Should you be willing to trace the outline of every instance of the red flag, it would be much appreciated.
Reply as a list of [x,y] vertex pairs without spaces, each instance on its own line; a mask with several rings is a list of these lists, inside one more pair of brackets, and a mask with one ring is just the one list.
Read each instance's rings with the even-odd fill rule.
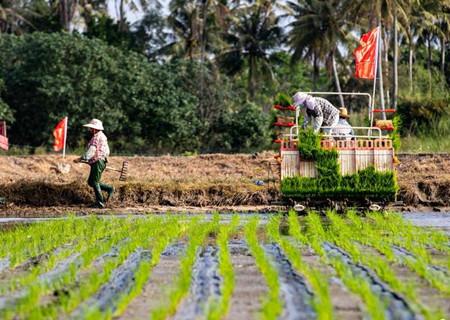
[[53,131],[53,135],[55,140],[53,145],[54,151],[58,151],[63,150],[65,145],[66,139],[67,121],[67,117],[65,117],[59,122]]
[[355,78],[374,79],[375,75],[376,57],[377,44],[379,31],[379,27],[378,27],[365,34],[363,34],[360,40],[360,45],[354,50],[353,54],[355,58],[356,65]]
[[6,132],[6,122],[4,121],[0,121],[0,148],[6,150],[8,150],[9,146],[8,140]]

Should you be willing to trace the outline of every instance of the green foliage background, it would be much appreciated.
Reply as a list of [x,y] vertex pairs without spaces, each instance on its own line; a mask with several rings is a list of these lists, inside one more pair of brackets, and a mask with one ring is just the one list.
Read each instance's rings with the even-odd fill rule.
[[[104,120],[114,153],[175,153],[260,151],[270,146],[270,110],[277,92],[285,92],[289,98],[297,91],[325,91],[372,92],[373,82],[354,78],[353,50],[358,46],[358,36],[373,28],[375,19],[380,21],[386,46],[382,48],[386,108],[394,108],[398,105],[398,118],[403,128],[394,134],[395,146],[399,146],[399,133],[402,137],[402,151],[450,151],[450,107],[449,103],[450,65],[450,4],[445,1],[432,0],[418,3],[404,2],[387,2],[380,11],[372,2],[348,0],[326,1],[202,1],[191,0],[149,1],[90,0],[74,1],[19,0],[0,2],[0,117],[9,121],[12,150],[29,149],[33,152],[45,152],[51,145],[51,129],[62,116],[69,115],[70,126],[69,151],[84,145],[85,137],[80,125],[94,115]],[[367,97],[343,96],[343,103],[350,111],[350,124],[367,125]],[[398,13],[398,38],[394,39],[394,11]],[[342,106],[338,96],[328,96],[329,100],[337,106]],[[398,48],[398,69],[394,57],[394,48]],[[394,77],[394,69],[398,71],[398,91]],[[380,97],[376,95],[375,106],[380,107]]]
[[[13,144],[37,146],[48,144],[51,140],[51,130],[62,117],[69,115],[69,126],[68,145],[73,148],[83,145],[86,132],[81,125],[94,117],[103,120],[106,132],[116,152],[130,152],[153,153],[215,150],[238,151],[264,147],[266,118],[255,105],[247,103],[241,105],[219,88],[222,83],[226,86],[231,84],[218,81],[217,86],[209,85],[201,94],[194,89],[193,82],[198,81],[199,67],[193,62],[149,63],[143,55],[106,45],[101,40],[60,33],[33,33],[22,36],[0,35],[0,80],[0,90],[3,89],[0,102],[0,114],[12,120],[12,115],[8,105],[13,107],[14,121],[9,132]],[[218,131],[220,135],[211,141],[211,131]],[[231,102],[235,108],[227,108]]]

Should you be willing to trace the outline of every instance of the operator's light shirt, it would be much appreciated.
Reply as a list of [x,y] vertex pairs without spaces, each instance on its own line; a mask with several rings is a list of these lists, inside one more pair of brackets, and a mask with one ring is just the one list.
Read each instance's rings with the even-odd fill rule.
[[99,160],[104,160],[110,155],[110,150],[108,144],[106,135],[102,131],[98,131],[91,139],[88,144],[88,148],[86,152],[82,158],[88,161],[89,164],[93,164]]
[[339,117],[339,110],[335,107],[327,100],[323,98],[317,97],[306,100],[306,112],[305,119],[303,123],[304,128],[311,120],[313,117],[313,128],[315,132],[319,131],[321,126],[333,127],[338,123]]
[[354,136],[354,131],[350,124],[348,123],[346,119],[340,118],[337,124],[335,129],[333,129],[333,133],[340,136],[349,137]]

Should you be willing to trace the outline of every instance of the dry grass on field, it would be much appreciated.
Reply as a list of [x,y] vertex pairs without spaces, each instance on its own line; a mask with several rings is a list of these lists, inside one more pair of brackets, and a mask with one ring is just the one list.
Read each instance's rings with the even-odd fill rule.
[[[273,178],[278,176],[277,172],[269,173],[269,167],[275,172],[276,166],[272,152],[265,152],[255,157],[251,155],[228,155],[220,154],[185,157],[162,156],[158,157],[110,157],[108,166],[120,168],[123,160],[129,161],[129,175],[128,182],[141,182],[152,185],[161,185],[178,187],[182,185],[188,187],[193,186],[223,184],[237,184],[242,185],[253,184],[253,180],[264,180],[268,178]],[[26,157],[0,157],[0,181],[4,183],[16,182],[20,180],[59,183],[67,183],[75,181],[83,181],[87,178],[89,170],[88,166],[84,164],[76,164],[72,162],[75,156],[68,156],[65,160],[58,156],[30,156]],[[104,175],[105,181],[117,181],[118,173],[106,171]],[[70,172],[66,174],[58,173],[57,164],[65,164],[70,166]]]
[[[232,155],[216,154],[182,157],[167,156],[155,157],[111,157],[109,165],[120,169],[123,160],[129,160],[129,177],[126,183],[118,182],[118,172],[107,171],[104,175],[104,181],[114,184],[117,191],[113,202],[113,206],[149,206],[153,205],[174,206],[207,206],[268,205],[273,200],[279,200],[279,168],[273,157],[274,152],[266,152],[256,156],[241,154]],[[86,184],[89,168],[86,164],[76,164],[72,162],[75,156],[70,156],[63,160],[60,156],[28,156],[26,157],[0,157],[0,197],[6,197],[9,201],[18,205],[47,206],[87,204],[93,201],[92,193]],[[398,167],[398,179],[400,187],[399,198],[409,205],[441,206],[450,204],[450,155],[437,155],[435,156],[400,156],[401,163]],[[58,172],[58,167],[61,163],[70,166],[70,171],[65,174]],[[256,179],[266,182],[263,186],[255,185]]]
[[[129,173],[127,182],[118,182],[118,172],[106,171],[104,175],[104,181],[114,184],[116,191],[112,205],[117,206],[138,205],[147,206],[151,205],[186,206],[225,206],[267,204],[278,196],[277,187],[278,172],[272,153],[268,152],[259,155],[226,155],[222,154],[181,157],[164,156],[158,157],[111,157],[109,166],[119,168],[124,160],[129,161]],[[57,156],[30,156],[28,157],[0,157],[0,184],[5,186],[0,192],[0,196],[6,197],[9,201],[19,205],[50,206],[88,204],[93,201],[92,193],[86,184],[89,168],[86,164],[73,164],[74,155],[63,159]],[[60,164],[70,165],[70,171],[65,174],[57,172]],[[264,186],[255,185],[255,180],[265,180]]]

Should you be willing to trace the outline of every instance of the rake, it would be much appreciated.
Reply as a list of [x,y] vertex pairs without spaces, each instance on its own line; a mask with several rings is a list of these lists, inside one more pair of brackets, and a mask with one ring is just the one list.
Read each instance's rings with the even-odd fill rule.
[[[123,161],[121,169],[119,169],[107,166],[105,169],[106,170],[120,172],[119,181],[126,181],[128,176],[128,161],[124,160],[126,161]],[[87,161],[81,161],[81,163],[89,164],[88,163]]]
[[119,181],[125,181],[127,180],[128,172],[128,161],[124,160],[126,161],[123,161],[121,169],[118,169],[110,167],[107,166],[106,169],[107,170],[113,171],[120,172]]

